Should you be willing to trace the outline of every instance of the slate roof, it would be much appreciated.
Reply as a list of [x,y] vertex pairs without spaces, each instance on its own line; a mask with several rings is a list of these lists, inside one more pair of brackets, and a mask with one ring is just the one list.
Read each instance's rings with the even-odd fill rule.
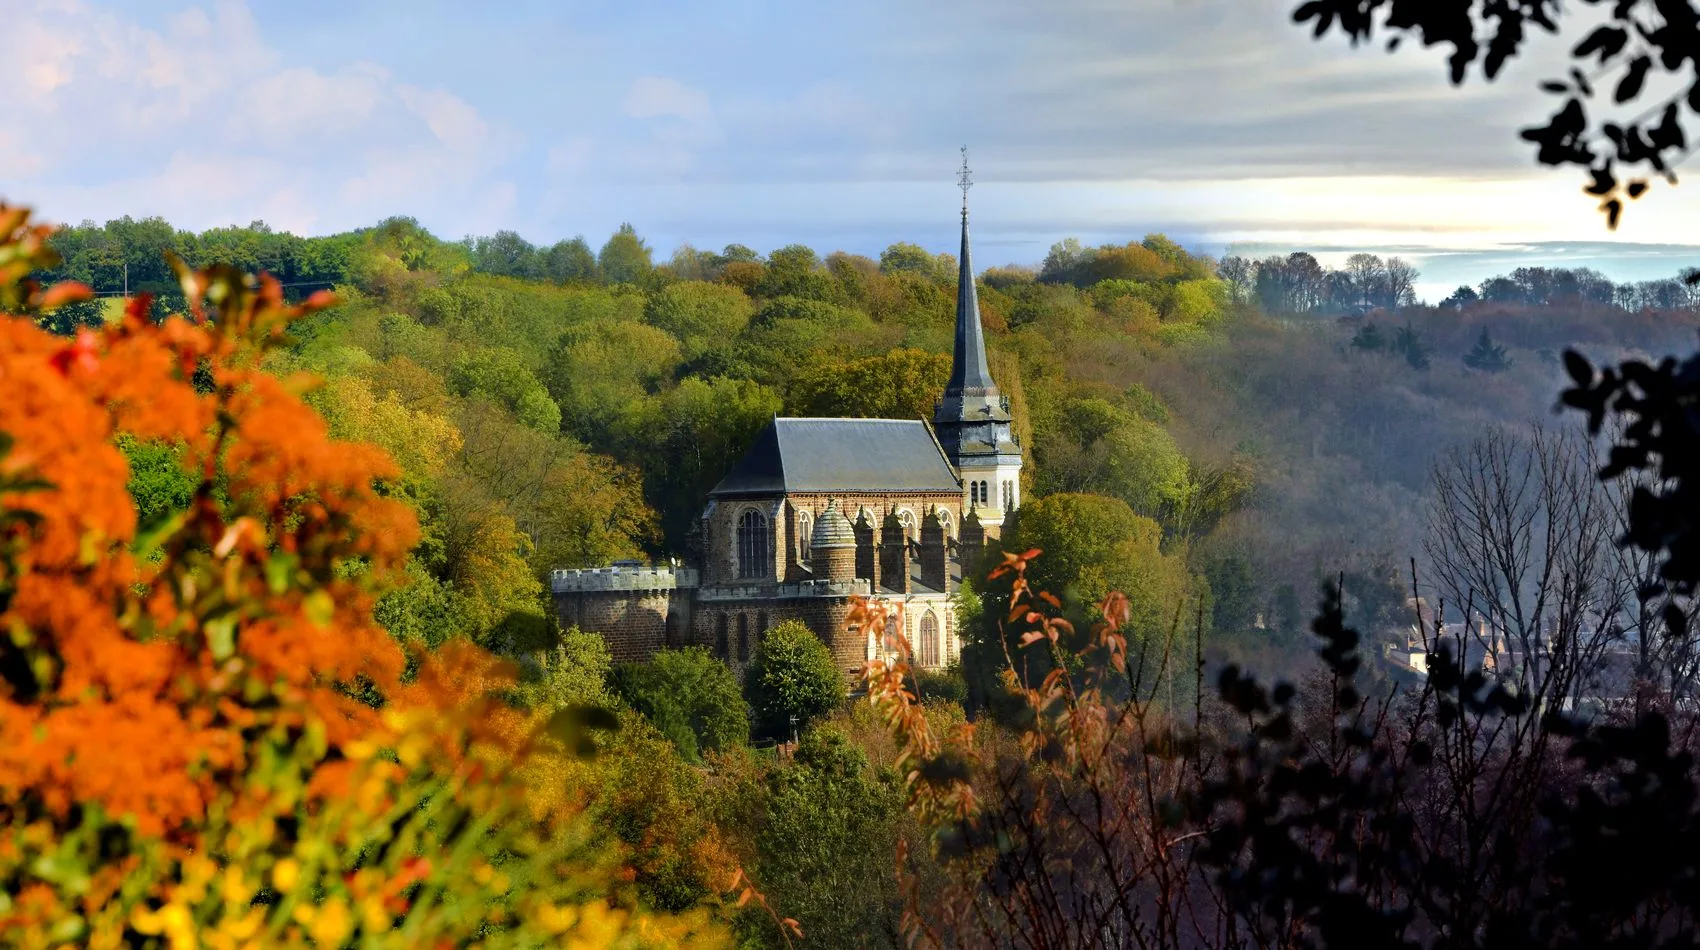
[[749,451],[709,495],[714,496],[807,492],[960,491],[960,482],[927,425],[919,420],[828,418],[775,418],[756,439]]

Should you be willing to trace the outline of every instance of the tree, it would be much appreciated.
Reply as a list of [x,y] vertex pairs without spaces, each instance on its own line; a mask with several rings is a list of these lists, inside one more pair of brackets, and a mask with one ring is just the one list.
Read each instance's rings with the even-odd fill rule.
[[1379,305],[1378,301],[1385,298],[1388,281],[1388,268],[1377,255],[1366,253],[1356,253],[1347,258],[1344,273],[1349,277],[1356,299],[1349,303],[1356,305]]
[[649,275],[653,267],[651,250],[638,236],[631,223],[623,223],[601,248],[597,258],[598,266],[603,277],[607,282],[617,284],[641,284]]
[[[1110,591],[1125,591],[1132,600],[1127,620],[1140,635],[1166,635],[1177,610],[1186,600],[1191,584],[1184,561],[1161,551],[1163,531],[1155,520],[1137,514],[1120,499],[1080,493],[1057,493],[1025,502],[1003,547],[1010,551],[1039,550],[1043,554],[1035,560],[1034,584],[1061,596],[1072,615],[1083,616]],[[1005,604],[991,605],[989,593],[986,615],[994,620],[1004,614]]]
[[521,657],[522,675],[514,691],[516,698],[527,707],[554,711],[575,706],[609,706],[614,698],[609,687],[613,666],[606,639],[598,633],[582,631],[574,625],[559,633],[555,643],[549,649]]
[[713,657],[705,647],[660,650],[646,663],[621,665],[613,671],[614,691],[672,742],[686,762],[700,762],[703,753],[742,746],[748,739],[750,726],[748,711],[735,674],[723,663]]
[[495,400],[512,412],[521,423],[544,432],[556,432],[561,428],[562,414],[560,408],[518,353],[510,349],[499,347],[479,348],[455,363],[449,374],[450,388],[461,396],[480,394]]
[[1404,358],[1408,365],[1419,371],[1425,371],[1431,366],[1431,356],[1429,347],[1422,339],[1420,334],[1407,322],[1404,326],[1397,329],[1389,349],[1390,353]]
[[1578,698],[1589,689],[1602,653],[1620,633],[1619,615],[1627,606],[1610,557],[1613,522],[1609,500],[1594,477],[1594,463],[1586,443],[1576,436],[1534,430],[1526,434],[1496,431],[1442,456],[1433,469],[1424,550],[1439,593],[1452,610],[1446,619],[1464,624],[1455,653],[1486,651],[1497,673],[1515,683],[1520,694],[1536,702]]
[[808,941],[822,947],[903,947],[899,924],[899,894],[888,864],[898,836],[904,801],[894,775],[876,776],[864,753],[833,725],[823,725],[804,733],[791,763],[768,772],[756,839],[760,881],[775,905],[798,920]]
[[853,417],[905,419],[930,418],[935,402],[942,394],[950,374],[951,356],[901,347],[881,355],[845,362],[826,363],[800,374],[792,383],[789,404],[798,414],[825,417]]
[[770,735],[789,735],[793,727],[800,733],[814,721],[842,706],[847,696],[844,672],[839,668],[827,646],[806,625],[789,619],[771,627],[760,639],[745,676],[745,692],[760,728]]
[[571,239],[558,242],[543,252],[541,267],[542,275],[557,283],[594,282],[599,278],[597,259],[582,236],[577,236]]
[[939,258],[917,245],[903,242],[890,245],[881,253],[879,259],[879,272],[885,274],[910,273],[938,283],[949,283],[957,278],[954,266],[947,268],[943,266]]
[[1388,347],[1388,341],[1378,325],[1371,323],[1366,323],[1357,330],[1353,336],[1351,343],[1353,348],[1369,352],[1380,352]]
[[476,270],[496,275],[530,279],[538,277],[542,272],[542,262],[537,248],[513,231],[503,230],[492,236],[479,238],[473,243],[472,252],[473,265]]
[[[1648,188],[1645,177],[1620,182],[1617,167],[1663,175],[1674,184],[1671,167],[1687,154],[1687,143],[1697,132],[1683,114],[1682,105],[1700,103],[1700,79],[1681,75],[1688,63],[1700,59],[1700,33],[1693,26],[1700,14],[1692,0],[1625,0],[1612,6],[1607,17],[1569,51],[1573,66],[1568,76],[1543,82],[1542,90],[1564,98],[1545,126],[1524,128],[1519,135],[1538,147],[1536,158],[1543,165],[1587,167],[1591,180],[1587,192],[1601,199],[1600,208],[1615,229],[1626,199],[1639,198]],[[1540,34],[1559,35],[1566,7],[1557,0],[1462,7],[1364,3],[1359,0],[1307,0],[1295,9],[1294,20],[1313,24],[1318,38],[1337,28],[1355,42],[1375,40],[1378,31],[1391,34],[1390,51],[1406,36],[1417,36],[1425,47],[1441,44],[1452,48],[1448,61],[1451,82],[1461,84],[1479,59],[1483,78],[1491,81]],[[1634,117],[1620,121],[1609,106],[1597,108],[1595,84],[1610,79],[1613,105],[1628,105]],[[1644,97],[1657,97],[1655,105],[1643,106]]]
[[1480,297],[1476,290],[1466,285],[1457,287],[1440,305],[1443,309],[1460,310],[1478,301]]
[[1230,298],[1233,303],[1242,304],[1252,302],[1255,282],[1255,265],[1243,257],[1231,256],[1222,259],[1218,267],[1218,274],[1230,287]]
[[752,303],[742,291],[735,287],[692,280],[687,280],[667,286],[650,297],[644,314],[648,322],[679,339],[682,359],[691,360],[737,336],[746,328],[754,311]]
[[1507,355],[1505,346],[1494,343],[1484,326],[1474,346],[1463,357],[1464,365],[1473,370],[1489,373],[1498,373],[1509,369],[1514,361]]

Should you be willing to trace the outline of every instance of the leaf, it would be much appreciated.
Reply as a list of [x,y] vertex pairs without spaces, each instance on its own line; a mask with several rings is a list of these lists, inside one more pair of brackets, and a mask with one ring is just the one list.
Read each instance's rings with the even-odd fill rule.
[[321,589],[308,594],[303,600],[303,610],[310,621],[321,628],[329,626],[334,616],[335,604],[328,592]]
[[204,625],[204,631],[209,649],[215,660],[223,661],[235,653],[235,635],[236,617],[230,613],[220,617],[208,620]]
[[1648,73],[1652,65],[1652,59],[1646,55],[1640,55],[1632,61],[1626,74],[1617,86],[1614,96],[1616,103],[1624,103],[1636,97],[1641,91]]
[[1627,44],[1629,37],[1627,30],[1621,27],[1609,24],[1598,27],[1576,46],[1571,53],[1574,58],[1581,59],[1597,53],[1599,62],[1603,65],[1607,59],[1620,53]]
[[57,284],[42,294],[35,306],[44,311],[51,311],[65,304],[90,299],[94,292],[85,284],[74,281],[65,281]]
[[1617,181],[1609,165],[1603,167],[1591,169],[1592,183],[1585,187],[1585,192],[1596,197],[1604,197],[1617,188]]
[[1595,370],[1589,361],[1579,353],[1573,350],[1566,350],[1563,355],[1563,360],[1566,371],[1578,385],[1591,386],[1595,377]]
[[1608,228],[1613,230],[1617,227],[1623,206],[1621,200],[1613,198],[1602,204],[1601,209],[1607,216]]

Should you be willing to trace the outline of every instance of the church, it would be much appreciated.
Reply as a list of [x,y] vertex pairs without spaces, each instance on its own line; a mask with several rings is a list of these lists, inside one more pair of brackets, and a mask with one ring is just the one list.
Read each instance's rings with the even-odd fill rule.
[[879,646],[878,631],[846,631],[845,622],[855,597],[876,597],[902,606],[904,630],[919,668],[943,668],[961,653],[953,600],[967,565],[978,565],[987,539],[999,536],[1008,514],[1020,507],[1022,450],[1012,429],[1010,407],[989,372],[970,254],[965,172],[952,374],[930,422],[920,419],[774,418],[743,457],[709,494],[701,514],[702,562],[696,565],[646,566],[628,561],[604,568],[553,571],[551,585],[559,623],[604,635],[616,662],[643,661],[659,649],[701,645],[741,672],[770,625],[799,619],[826,643],[846,676],[855,676]]

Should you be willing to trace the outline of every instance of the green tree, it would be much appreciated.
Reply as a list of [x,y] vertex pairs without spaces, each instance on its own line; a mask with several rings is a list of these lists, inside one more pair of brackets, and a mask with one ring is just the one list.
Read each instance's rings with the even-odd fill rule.
[[518,353],[505,347],[488,347],[476,350],[456,362],[449,373],[449,383],[452,390],[462,396],[481,394],[493,399],[508,409],[523,424],[544,432],[554,432],[560,429],[562,416],[560,408]]
[[779,395],[770,388],[748,380],[687,378],[666,394],[638,403],[626,418],[621,443],[626,446],[625,457],[638,460],[652,504],[662,513],[664,535],[672,550],[684,550],[704,496],[729,470],[783,405]]
[[601,248],[597,260],[603,278],[610,283],[621,284],[642,284],[650,274],[653,268],[651,249],[639,237],[631,224],[623,223],[617,231]]
[[749,734],[748,710],[734,672],[702,647],[688,647],[683,649],[658,651],[647,663],[616,666],[612,680],[616,694],[669,738],[685,761],[698,762],[704,752],[729,749],[745,744]]
[[550,648],[521,658],[521,678],[514,691],[515,698],[528,708],[554,710],[575,706],[608,706],[614,698],[608,686],[613,666],[606,639],[599,633],[583,631],[575,626],[560,632],[556,641]]
[[492,236],[478,238],[473,244],[471,257],[474,268],[479,271],[497,275],[529,279],[535,279],[541,275],[543,268],[538,249],[515,232],[503,229]]
[[1431,350],[1422,339],[1420,334],[1408,323],[1396,331],[1390,349],[1393,354],[1403,357],[1412,368],[1424,372],[1431,366]]
[[192,500],[197,480],[184,469],[179,446],[159,441],[139,441],[128,435],[119,435],[116,446],[123,452],[130,473],[126,488],[137,506],[138,524],[145,526],[156,524],[173,515],[187,510]]
[[1511,367],[1513,363],[1504,346],[1496,343],[1492,340],[1486,327],[1483,327],[1474,346],[1463,357],[1463,364],[1470,369],[1491,374],[1503,372]]
[[767,269],[754,291],[760,296],[769,298],[784,297],[837,302],[840,297],[838,282],[822,268],[820,260],[815,251],[805,245],[793,244],[775,250],[768,256]]
[[[1004,549],[1018,551],[1036,548],[1043,552],[1028,573],[1036,589],[1058,592],[1076,613],[1085,614],[1109,592],[1118,590],[1130,597],[1132,628],[1143,634],[1167,633],[1177,609],[1186,602],[1191,582],[1184,561],[1161,551],[1162,529],[1153,519],[1138,515],[1121,499],[1081,493],[1060,493],[1027,501],[1018,513],[1015,529],[1006,540]],[[986,615],[997,618],[1002,608],[988,603]]]
[[[805,734],[790,765],[769,771],[756,841],[759,876],[765,893],[785,914],[798,920],[810,945],[836,948],[903,947],[899,926],[899,895],[888,865],[902,824],[902,789],[892,773],[875,776],[866,756],[838,728],[823,726]],[[755,938],[769,944],[769,929],[758,925],[750,928]]]
[[1371,323],[1366,323],[1357,330],[1350,343],[1356,349],[1371,352],[1381,352],[1389,346],[1388,341],[1378,325]]
[[787,620],[769,629],[758,645],[746,674],[744,690],[760,727],[772,735],[789,735],[793,717],[799,732],[807,728],[810,723],[840,707],[848,696],[845,675],[838,667],[828,647],[806,626],[799,621]]
[[581,235],[571,239],[559,241],[543,252],[541,266],[543,276],[557,283],[592,282],[599,278],[597,258]]
[[933,282],[948,283],[957,278],[954,265],[948,268],[943,265],[939,257],[912,243],[900,242],[891,245],[881,252],[879,259],[879,270],[881,274],[893,275],[901,273],[913,274]]
[[740,289],[729,285],[687,280],[667,286],[649,297],[645,313],[646,321],[678,338],[683,359],[691,360],[737,336],[747,327],[754,312],[753,303]]
[[930,418],[935,400],[941,395],[949,379],[951,356],[901,347],[884,354],[856,360],[819,365],[801,374],[794,380],[789,397],[789,404],[798,414],[814,416],[909,419]]

